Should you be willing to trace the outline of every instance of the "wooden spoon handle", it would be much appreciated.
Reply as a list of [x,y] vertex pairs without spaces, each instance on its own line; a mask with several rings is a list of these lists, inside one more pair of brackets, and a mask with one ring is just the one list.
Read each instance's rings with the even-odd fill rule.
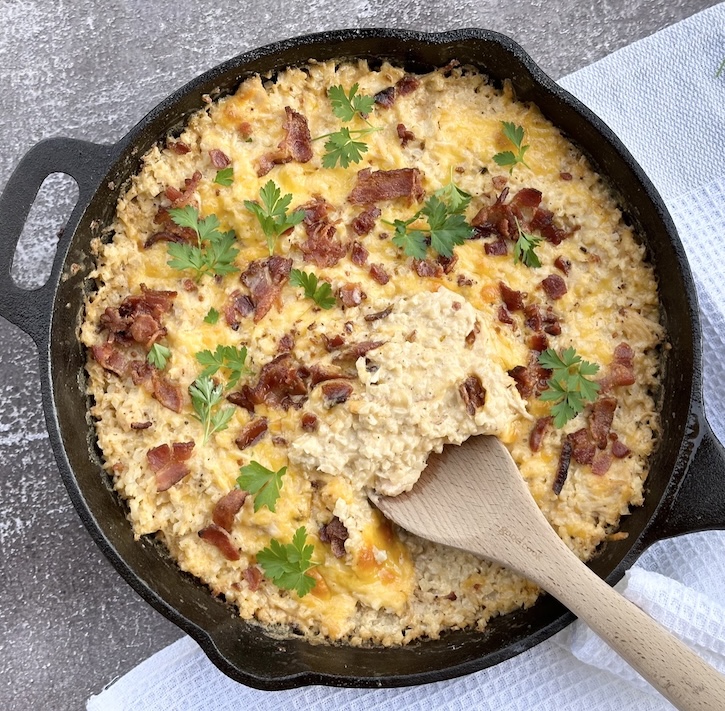
[[584,565],[562,543],[550,557],[551,565],[538,563],[533,566],[536,570],[521,572],[552,594],[587,624],[665,697],[681,711],[722,711],[725,707],[725,678],[688,647],[639,608],[621,595]]

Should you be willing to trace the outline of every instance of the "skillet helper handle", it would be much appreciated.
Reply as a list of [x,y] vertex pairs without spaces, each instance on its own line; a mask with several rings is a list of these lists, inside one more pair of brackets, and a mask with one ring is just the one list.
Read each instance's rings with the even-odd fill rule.
[[22,289],[15,284],[11,276],[11,270],[16,249],[31,207],[43,182],[48,175],[58,172],[71,176],[77,183],[80,196],[68,223],[73,223],[88,204],[100,181],[107,171],[114,153],[113,146],[96,144],[69,138],[49,138],[35,145],[25,154],[11,176],[0,198],[0,315],[16,325],[31,336],[40,348],[46,339],[51,317],[55,288],[70,241],[73,230],[64,229],[59,238],[50,278],[44,285],[34,290]]

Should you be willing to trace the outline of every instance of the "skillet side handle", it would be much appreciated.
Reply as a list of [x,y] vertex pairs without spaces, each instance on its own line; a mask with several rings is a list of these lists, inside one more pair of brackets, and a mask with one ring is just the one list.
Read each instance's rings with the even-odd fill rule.
[[699,444],[692,457],[688,469],[672,502],[671,507],[663,523],[663,528],[657,535],[658,539],[671,537],[691,532],[718,529],[725,529],[725,449],[714,435],[703,416],[702,421],[703,435]]
[[[106,174],[115,153],[113,146],[96,144],[69,138],[49,138],[35,145],[25,154],[11,176],[0,198],[0,315],[16,325],[31,336],[41,350],[47,337],[51,316],[55,287],[74,230],[68,229],[68,225],[74,225],[89,203],[102,178]],[[16,249],[31,207],[44,180],[49,175],[58,172],[67,174],[75,180],[79,189],[79,198],[66,227],[59,238],[50,278],[43,286],[33,290],[18,288],[10,275]]]

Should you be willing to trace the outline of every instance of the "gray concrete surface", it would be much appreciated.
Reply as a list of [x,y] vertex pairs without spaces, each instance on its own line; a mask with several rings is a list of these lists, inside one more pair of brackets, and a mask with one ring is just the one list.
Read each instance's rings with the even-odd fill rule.
[[[481,0],[400,0],[394,3],[383,0],[305,0],[154,2],[147,0],[0,0],[0,187],[24,152],[41,138],[60,135],[114,143],[152,107],[175,88],[224,59],[267,42],[307,32],[354,26],[404,27],[428,31],[470,26],[494,29],[515,38],[552,77],[558,78],[717,2],[713,0]],[[30,711],[82,709],[88,696],[180,636],[180,631],[143,602],[117,575],[87,535],[60,481],[45,428],[40,402],[37,356],[31,339],[0,317],[0,709]],[[56,175],[42,191],[27,225],[13,271],[17,282],[26,288],[42,284],[49,271],[55,238],[76,197],[72,180]]]

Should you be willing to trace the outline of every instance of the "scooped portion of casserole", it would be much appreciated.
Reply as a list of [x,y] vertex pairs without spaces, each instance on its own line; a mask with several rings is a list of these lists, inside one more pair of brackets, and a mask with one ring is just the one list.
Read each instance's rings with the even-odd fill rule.
[[657,394],[663,336],[654,276],[610,189],[571,142],[532,105],[517,101],[508,85],[494,87],[481,72],[455,63],[420,76],[386,64],[375,70],[362,61],[313,63],[269,77],[251,76],[235,92],[193,115],[182,133],[151,149],[119,200],[114,224],[95,246],[97,265],[80,337],[88,349],[88,388],[105,466],[124,501],[136,536],[159,536],[179,565],[275,634],[299,633],[321,640],[394,645],[464,627],[484,628],[489,618],[535,602],[538,588],[501,567],[417,538],[390,525],[367,500],[368,487],[391,496],[413,488],[431,453],[479,434],[495,435],[509,448],[539,506],[562,538],[584,560],[616,532],[621,516],[642,502],[642,487],[659,430]]

